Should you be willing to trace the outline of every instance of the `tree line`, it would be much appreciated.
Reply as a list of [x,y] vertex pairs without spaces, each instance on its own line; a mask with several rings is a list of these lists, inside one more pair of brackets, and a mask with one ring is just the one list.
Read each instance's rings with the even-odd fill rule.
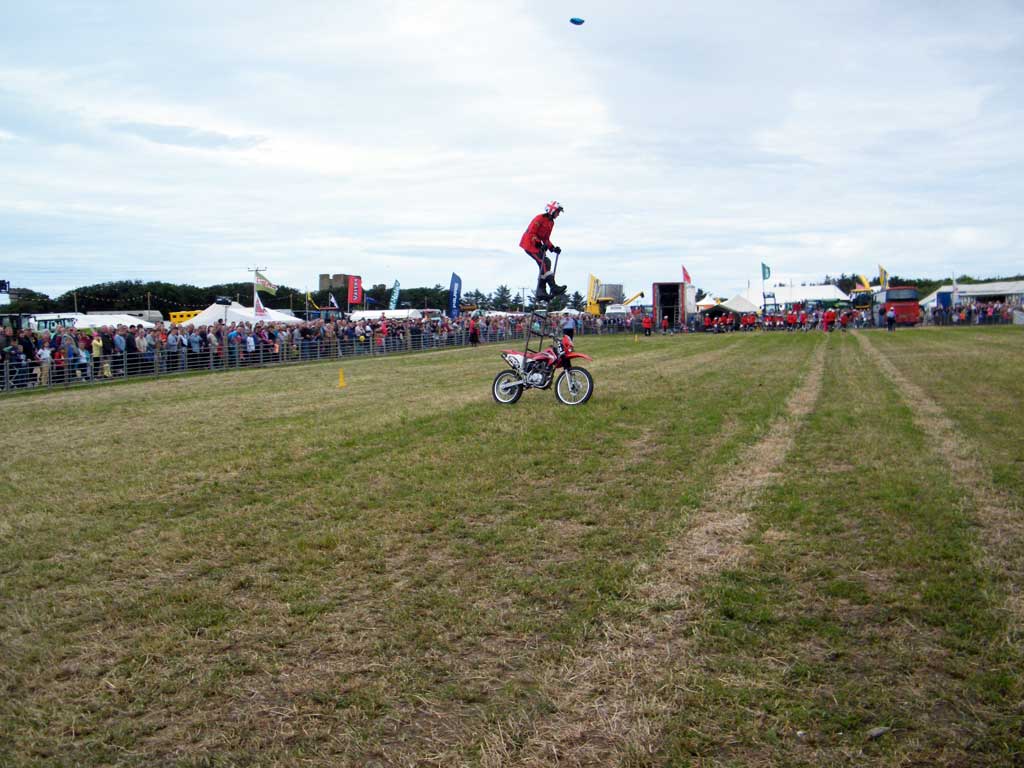
[[[3,308],[3,312],[30,314],[53,312],[113,312],[149,309],[160,311],[165,317],[172,311],[204,309],[220,297],[225,296],[246,304],[252,303],[252,282],[225,283],[203,287],[157,281],[148,282],[124,280],[81,286],[54,297],[26,288],[11,288],[11,303]],[[275,295],[261,293],[261,299],[268,308],[297,311],[329,306],[329,291],[310,291],[311,304],[307,305],[307,293],[280,284]],[[523,298],[504,285],[499,285],[491,294],[475,289],[462,293],[462,305],[488,310],[511,311],[523,306]],[[449,289],[437,284],[432,287],[401,288],[399,300],[399,308],[432,308],[447,310]],[[890,285],[913,285],[923,297],[949,281],[890,275]],[[364,289],[368,308],[387,308],[392,288],[385,284],[377,284]],[[860,284],[855,274],[826,275],[823,282],[835,285],[846,294]],[[549,308],[558,310],[568,306],[581,310],[585,308],[586,298],[578,292],[552,300]],[[961,284],[985,282],[991,279],[1024,280],[1024,275],[983,279],[961,274],[956,280]],[[341,309],[347,309],[345,293],[334,293]],[[532,294],[526,294],[525,307],[532,306]],[[703,297],[705,291],[698,291],[697,300]]]
[[[65,292],[55,297],[26,288],[11,288],[11,303],[3,308],[4,312],[14,314],[33,314],[55,312],[116,312],[148,309],[160,311],[165,317],[171,312],[206,308],[219,297],[227,297],[251,305],[253,286],[251,282],[218,284],[204,287],[155,281],[123,280],[86,285]],[[260,293],[261,302],[268,308],[296,311],[329,307],[331,291],[311,291],[308,302],[306,293],[285,285],[278,285],[275,295]],[[473,289],[462,293],[462,304],[488,310],[511,311],[523,306],[523,298],[513,293],[508,286],[499,285],[492,294]],[[400,288],[399,308],[432,308],[446,310],[448,306],[449,289],[438,284],[431,287]],[[388,308],[392,289],[384,283],[364,288],[368,308]],[[553,310],[568,306],[583,310],[586,298],[577,292],[568,297],[560,297],[551,303]],[[334,291],[334,297],[342,310],[348,308],[344,291]],[[532,294],[525,296],[526,307],[532,306]]]

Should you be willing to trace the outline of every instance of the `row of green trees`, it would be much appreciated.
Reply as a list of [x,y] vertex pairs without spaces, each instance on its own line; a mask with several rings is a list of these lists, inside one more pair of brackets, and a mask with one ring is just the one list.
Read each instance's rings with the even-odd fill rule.
[[[3,308],[3,312],[22,313],[108,311],[151,309],[160,311],[164,316],[173,311],[206,308],[220,296],[227,296],[246,304],[252,301],[252,282],[230,283],[201,287],[157,281],[116,281],[78,287],[54,298],[27,288],[12,288],[10,305]],[[490,310],[510,311],[522,306],[523,298],[504,285],[499,285],[492,294],[473,289],[462,294],[463,304]],[[401,288],[399,307],[447,309],[448,289],[440,285],[429,287]],[[260,294],[265,306],[277,309],[304,310],[308,307],[306,293],[282,284],[275,295]],[[891,285],[914,285],[923,297],[948,281],[892,275],[889,279]],[[377,284],[365,289],[365,294],[371,301],[366,306],[382,308],[388,305],[392,288],[385,284]],[[826,275],[824,281],[848,293],[859,283],[855,275],[843,273],[839,276]],[[581,310],[585,308],[585,297],[578,292],[553,300],[551,309],[561,309],[568,306]],[[329,291],[314,291],[309,295],[315,305],[325,308],[329,303]],[[962,284],[984,282],[969,275],[962,275],[956,279]],[[345,294],[339,291],[334,295],[341,308],[346,309]],[[1000,279],[1024,281],[1024,274]],[[526,307],[532,306],[532,293],[526,296]],[[697,291],[698,300],[704,296],[704,291]]]
[[[78,287],[53,298],[45,294],[25,288],[11,288],[11,304],[3,308],[3,312],[32,314],[50,312],[115,312],[129,310],[150,309],[159,311],[166,317],[169,312],[205,308],[221,296],[226,296],[248,305],[252,300],[252,283],[230,283],[201,287],[157,281],[115,281]],[[307,304],[307,293],[279,284],[275,295],[260,293],[261,301],[269,308],[297,311],[315,306],[328,307],[330,291],[310,291],[311,304]],[[499,285],[492,294],[473,289],[463,293],[462,303],[490,310],[510,311],[522,306],[522,297],[513,293],[506,285]],[[447,309],[449,290],[441,285],[430,287],[401,288],[399,307]],[[377,284],[364,290],[369,300],[367,307],[386,308],[390,299],[391,287],[384,284]],[[552,308],[561,309],[568,305],[578,309],[584,309],[586,299],[577,292],[567,297],[560,297],[551,304]],[[337,291],[334,295],[342,310],[347,308],[345,292]],[[532,306],[532,294],[526,296],[526,307]]]

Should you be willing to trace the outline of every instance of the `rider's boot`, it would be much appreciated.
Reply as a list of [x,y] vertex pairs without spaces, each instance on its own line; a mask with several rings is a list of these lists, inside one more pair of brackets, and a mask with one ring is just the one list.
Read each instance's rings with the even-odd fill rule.
[[550,273],[546,278],[546,282],[549,289],[551,298],[564,294],[567,289],[565,285],[557,285],[554,280],[554,276]]
[[544,278],[539,278],[538,281],[535,293],[536,301],[541,302],[547,302],[551,298],[546,291],[546,284]]

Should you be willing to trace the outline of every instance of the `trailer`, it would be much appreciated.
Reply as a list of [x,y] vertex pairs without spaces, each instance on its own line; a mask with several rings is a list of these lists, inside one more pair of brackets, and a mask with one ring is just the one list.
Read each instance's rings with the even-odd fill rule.
[[687,324],[688,316],[696,313],[695,290],[691,284],[681,282],[653,283],[652,288],[652,310],[656,326],[660,323],[663,317],[668,316],[670,325],[674,328],[683,327]]

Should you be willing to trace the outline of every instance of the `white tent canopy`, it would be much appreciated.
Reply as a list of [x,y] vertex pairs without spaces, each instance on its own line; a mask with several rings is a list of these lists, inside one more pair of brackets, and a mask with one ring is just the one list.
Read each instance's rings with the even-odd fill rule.
[[378,309],[376,310],[362,310],[352,312],[349,317],[352,321],[369,320],[379,320],[382,316],[388,320],[401,320],[422,319],[422,313],[416,309],[406,309],[384,310]]
[[759,308],[741,294],[738,294],[720,305],[729,310],[735,312],[742,314],[757,312]]
[[[765,293],[774,293],[776,303],[781,306],[802,303],[841,301],[848,301],[850,297],[841,291],[837,286],[829,284],[821,285],[787,286],[765,286]],[[758,309],[763,305],[762,289],[758,286],[749,288],[739,294]]]
[[115,327],[120,325],[129,326],[140,326],[147,329],[155,327],[154,323],[146,321],[131,315],[114,313],[106,314],[89,314],[69,312],[70,313],[46,313],[33,315],[29,322],[30,327],[42,330],[52,330],[59,326],[72,327],[79,329],[92,328],[101,328],[105,326]]
[[231,302],[231,305],[212,304],[198,315],[187,321],[181,325],[192,325],[196,327],[213,325],[219,322],[223,322],[229,325],[233,323],[244,323],[255,324],[256,322],[298,324],[301,320],[292,316],[270,309],[265,310],[265,315],[256,316],[253,308],[244,306],[237,302]]
[[717,305],[718,303],[716,300],[709,296],[705,296],[702,300],[696,303],[699,312],[700,311]]
[[[985,283],[958,284],[955,292],[957,301],[984,299],[991,297],[1005,297],[1011,301],[1016,297],[1024,296],[1024,281],[994,281]],[[922,307],[930,307],[935,305],[939,293],[955,293],[952,283],[942,286],[918,302]]]

